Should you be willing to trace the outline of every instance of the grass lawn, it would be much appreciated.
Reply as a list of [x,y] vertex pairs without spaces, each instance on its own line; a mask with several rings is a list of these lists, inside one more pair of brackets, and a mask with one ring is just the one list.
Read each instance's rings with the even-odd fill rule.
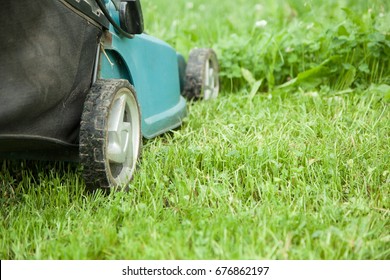
[[144,140],[142,159],[128,193],[113,193],[106,197],[99,193],[91,195],[85,192],[80,167],[76,164],[21,161],[0,161],[0,259],[390,259],[390,111],[390,15],[387,1],[350,1],[346,0],[302,1],[243,0],[231,1],[206,0],[180,1],[156,0],[143,2],[146,29],[149,33],[167,41],[185,55],[192,47],[209,46],[215,49],[220,58],[222,91],[218,100],[190,104],[188,117],[181,128],[151,140]]

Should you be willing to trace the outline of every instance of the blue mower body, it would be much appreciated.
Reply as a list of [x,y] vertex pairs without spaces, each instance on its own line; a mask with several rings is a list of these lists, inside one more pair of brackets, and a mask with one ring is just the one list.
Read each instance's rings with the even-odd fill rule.
[[136,35],[131,39],[119,37],[115,32],[110,32],[104,40],[104,52],[101,52],[100,57],[99,78],[108,79],[127,79],[135,87],[141,111],[142,121],[142,133],[145,138],[151,138],[179,126],[186,115],[186,100],[181,94],[180,80],[178,63],[181,55],[176,53],[173,48],[164,42],[146,34]]

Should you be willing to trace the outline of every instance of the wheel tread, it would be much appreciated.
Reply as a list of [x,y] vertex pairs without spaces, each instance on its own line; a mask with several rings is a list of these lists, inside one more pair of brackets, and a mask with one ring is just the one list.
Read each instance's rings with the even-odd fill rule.
[[218,69],[217,57],[215,53],[212,49],[204,48],[198,48],[200,49],[195,49],[191,51],[187,64],[186,73],[186,79],[184,89],[182,95],[190,100],[195,100],[202,99],[202,92],[204,81],[204,63],[212,57],[216,63],[215,67]]
[[[80,124],[80,136],[79,155],[81,163],[84,167],[83,176],[88,190],[93,191],[97,189],[106,189],[112,187],[108,175],[107,165],[105,161],[104,147],[105,143],[105,131],[111,103],[116,91],[120,88],[125,87],[132,87],[127,80],[116,80],[97,80],[90,90],[85,102]],[[132,90],[133,94],[135,91],[133,88]]]

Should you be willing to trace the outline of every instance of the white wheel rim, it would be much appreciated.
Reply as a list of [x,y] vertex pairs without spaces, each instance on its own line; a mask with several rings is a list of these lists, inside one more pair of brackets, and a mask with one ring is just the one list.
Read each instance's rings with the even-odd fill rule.
[[109,114],[107,128],[107,140],[106,157],[111,175],[117,184],[128,181],[132,177],[137,161],[139,152],[140,140],[140,123],[139,112],[137,102],[130,90],[126,88],[122,88],[117,93],[112,103]]
[[204,79],[203,98],[206,100],[213,99],[217,97],[218,96],[219,88],[219,81],[218,72],[216,68],[216,65],[213,60],[209,59],[208,59],[205,64],[204,75]]

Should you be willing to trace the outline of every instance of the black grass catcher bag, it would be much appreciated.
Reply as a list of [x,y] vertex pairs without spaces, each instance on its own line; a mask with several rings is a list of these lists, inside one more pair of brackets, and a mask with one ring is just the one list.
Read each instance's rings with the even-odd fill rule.
[[12,1],[2,1],[0,10],[0,157],[23,156],[23,151],[27,151],[34,157],[50,159],[56,153],[66,153],[77,148],[80,121],[84,100],[92,82],[95,61],[101,29],[71,9],[60,0],[14,0]]

